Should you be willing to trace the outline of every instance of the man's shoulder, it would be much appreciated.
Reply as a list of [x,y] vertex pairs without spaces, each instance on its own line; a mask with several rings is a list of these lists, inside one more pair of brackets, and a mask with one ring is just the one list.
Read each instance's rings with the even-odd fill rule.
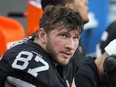
[[[95,62],[93,61],[97,58],[88,56],[81,62],[81,66],[92,67],[95,67]],[[86,66],[86,65],[87,65],[88,66]]]
[[[91,57],[87,57],[81,62],[79,70],[80,69],[79,73],[80,72],[81,72],[85,74],[89,76],[90,73],[90,77],[94,71],[95,73],[97,69],[95,63],[94,62],[95,58]],[[87,73],[85,73],[85,72],[86,72]]]

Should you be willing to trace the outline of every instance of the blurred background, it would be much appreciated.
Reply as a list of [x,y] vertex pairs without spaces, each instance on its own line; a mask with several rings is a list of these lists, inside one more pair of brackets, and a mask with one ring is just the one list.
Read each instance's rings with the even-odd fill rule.
[[[41,0],[0,0],[0,36],[1,34],[0,39],[2,43],[0,43],[0,47],[2,47],[0,50],[2,56],[3,51],[4,53],[6,49],[8,49],[11,44],[18,41],[23,38],[32,35],[39,27],[38,22],[39,24],[39,19],[41,18],[42,14],[41,6],[40,1]],[[96,46],[100,41],[103,31],[108,27],[110,23],[116,20],[116,0],[88,0],[89,2],[89,16],[90,22],[85,25],[84,30],[82,34],[82,43],[85,49],[87,54],[95,56],[96,54],[95,55],[96,50]],[[14,26],[18,25],[18,28],[21,27],[19,30],[13,30],[12,26],[10,26],[12,28],[9,28],[9,24],[10,25],[13,25],[6,22],[5,21],[8,21],[12,22],[16,25]],[[14,37],[19,37],[17,38],[13,39]],[[4,48],[3,45],[3,44],[5,44]],[[14,20],[15,22],[15,23],[13,22]],[[4,21],[1,20],[6,20]],[[22,33],[22,37],[21,35]],[[4,37],[4,41],[3,39]],[[10,20],[9,19],[10,17]],[[4,22],[6,23],[3,23]]]
[[[0,0],[0,16],[6,16],[7,17],[9,13],[23,13],[27,11],[27,0]],[[24,17],[10,17],[14,19],[15,19],[20,22],[23,26],[26,32],[27,26],[27,19]]]
[[82,35],[82,41],[84,46],[87,53],[87,54],[94,55],[95,55],[96,49],[96,45],[100,42],[103,31],[107,30],[106,29],[109,25],[109,24],[115,20],[116,20],[116,0],[88,0],[89,2],[89,14],[90,12],[89,17],[90,21],[89,22],[86,26],[85,24],[85,29]]

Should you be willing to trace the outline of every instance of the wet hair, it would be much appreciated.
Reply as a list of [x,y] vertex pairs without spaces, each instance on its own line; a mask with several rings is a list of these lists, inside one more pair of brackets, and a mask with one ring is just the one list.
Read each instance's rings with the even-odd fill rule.
[[40,27],[44,29],[46,33],[47,33],[53,30],[54,29],[64,29],[64,28],[69,30],[69,31],[73,30],[77,30],[78,33],[81,34],[83,26],[83,22],[81,17],[79,13],[74,11],[74,10],[71,9],[60,5],[52,6],[54,5],[48,5],[44,10],[43,16],[42,17],[40,21]]
[[73,2],[73,0],[41,0],[42,9],[43,9],[48,5],[58,5],[59,4],[64,6],[66,3]]

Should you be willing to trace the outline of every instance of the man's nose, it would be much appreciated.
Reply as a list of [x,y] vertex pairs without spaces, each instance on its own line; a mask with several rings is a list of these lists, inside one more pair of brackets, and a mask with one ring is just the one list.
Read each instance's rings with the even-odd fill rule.
[[72,39],[68,39],[70,40],[67,40],[66,44],[66,48],[70,49],[71,50],[75,49],[74,48],[74,40]]

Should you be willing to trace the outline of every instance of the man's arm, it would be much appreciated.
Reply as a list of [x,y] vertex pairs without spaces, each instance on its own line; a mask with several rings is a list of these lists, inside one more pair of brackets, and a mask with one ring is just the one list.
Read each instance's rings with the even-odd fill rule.
[[7,76],[8,72],[11,68],[9,67],[7,62],[5,60],[1,59],[0,62],[0,87],[4,87],[4,83]]
[[111,55],[116,55],[116,39],[115,39],[109,43],[105,48],[105,52],[98,58],[95,60],[95,63],[96,65],[100,76],[104,74],[103,64],[106,58]]
[[109,55],[107,52],[104,52],[100,57],[95,59],[95,63],[98,71],[98,73],[100,77],[104,75],[104,71],[103,64],[105,60]]
[[100,57],[95,59],[90,57],[84,59],[79,68],[79,72],[78,70],[76,77],[76,81],[75,84],[76,82],[76,87],[103,87],[104,84],[103,84],[101,80],[104,75],[104,69],[103,65],[106,58],[111,55],[116,54],[116,39],[112,41],[112,43],[111,41],[107,47],[106,45],[105,51],[107,51],[103,53]]

